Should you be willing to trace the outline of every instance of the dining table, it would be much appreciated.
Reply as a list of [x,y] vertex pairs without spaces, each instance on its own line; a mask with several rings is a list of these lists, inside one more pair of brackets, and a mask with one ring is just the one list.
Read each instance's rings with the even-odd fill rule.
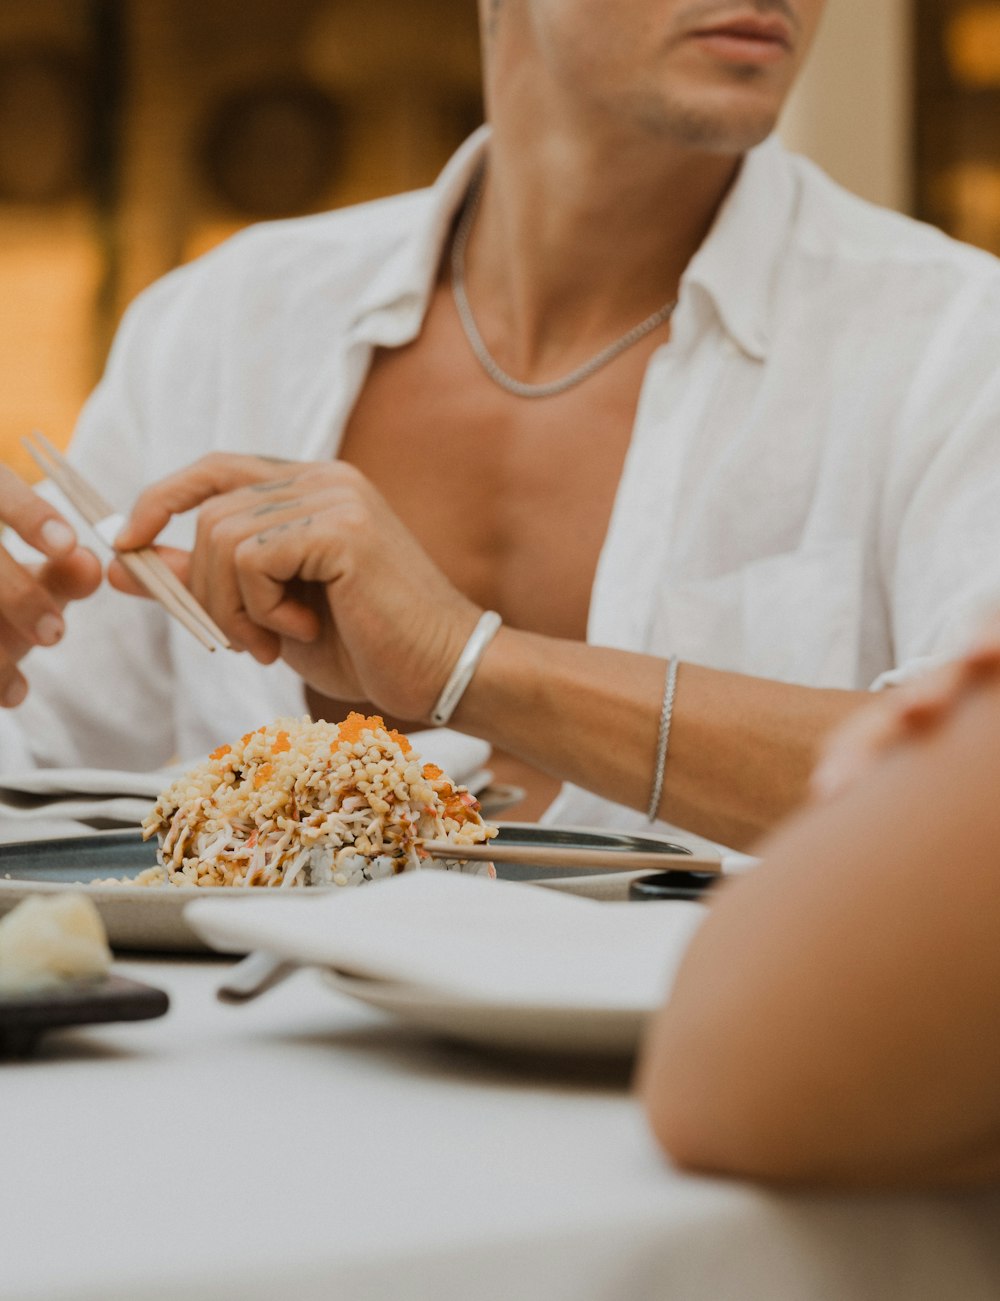
[[[530,1047],[512,1048],[484,1033],[459,1039],[382,1011],[321,969],[305,966],[259,997],[235,1006],[219,998],[237,959],[219,954],[153,952],[118,950],[112,973],[165,992],[170,1008],[158,1019],[50,1031],[28,1056],[0,1058],[0,1301],[281,1301],[415,1299],[419,1301],[900,1301],[994,1301],[1000,1294],[1000,1192],[840,1195],[774,1189],[681,1172],[657,1149],[633,1090],[634,1060],[620,1051],[582,1052],[532,1037]],[[33,820],[0,821],[0,843],[94,831],[41,809]],[[754,861],[729,855],[725,870],[751,870]]]
[[838,1195],[778,1190],[680,1172],[657,1150],[632,1089],[632,1063],[628,1059],[471,1046],[405,1024],[346,995],[314,968],[304,968],[259,998],[234,1007],[215,996],[232,960],[208,956],[121,955],[114,971],[166,991],[170,1010],[159,1020],[84,1027],[45,1036],[32,1056],[0,1064],[0,1297],[5,1301],[225,1301],[414,1298],[429,1301],[862,1301],[994,1301],[1000,1294],[1000,1193]]

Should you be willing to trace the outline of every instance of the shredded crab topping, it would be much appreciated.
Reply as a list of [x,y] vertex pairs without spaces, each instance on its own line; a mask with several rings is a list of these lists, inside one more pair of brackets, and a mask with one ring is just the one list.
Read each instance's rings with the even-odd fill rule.
[[[143,825],[144,838],[159,837],[159,865],[135,878],[140,884],[289,887],[317,883],[356,884],[428,865],[423,840],[443,840],[459,846],[485,843],[498,832],[481,818],[477,800],[466,788],[454,785],[438,766],[420,761],[406,737],[386,727],[381,717],[352,713],[338,725],[301,719],[280,719],[212,752],[209,758],[167,787]],[[493,873],[491,864],[449,862],[441,867]]]

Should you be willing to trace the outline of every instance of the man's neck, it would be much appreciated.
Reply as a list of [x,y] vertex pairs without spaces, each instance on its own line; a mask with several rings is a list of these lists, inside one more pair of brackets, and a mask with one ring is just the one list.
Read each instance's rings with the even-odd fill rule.
[[521,378],[547,378],[592,354],[677,295],[681,275],[707,233],[739,169],[740,159],[682,150],[661,139],[627,140],[590,132],[585,138],[515,120],[495,122],[480,206],[467,253],[467,280],[478,323],[488,342],[500,343],[506,366]]

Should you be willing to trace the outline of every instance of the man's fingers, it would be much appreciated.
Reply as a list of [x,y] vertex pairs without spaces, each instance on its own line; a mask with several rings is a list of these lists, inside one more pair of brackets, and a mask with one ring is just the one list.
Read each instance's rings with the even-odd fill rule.
[[193,509],[209,499],[242,487],[284,479],[286,471],[293,475],[299,470],[299,462],[278,462],[264,457],[214,454],[148,488],[138,498],[125,525],[116,539],[118,549],[130,550],[150,544],[173,517]]
[[[190,586],[193,593],[231,637],[264,662],[268,662],[281,649],[273,634],[299,641],[313,641],[318,632],[318,620],[294,598],[277,602],[270,600],[263,611],[269,618],[254,617],[247,609],[240,583],[240,563],[235,559],[241,547],[248,545],[244,555],[253,555],[263,541],[300,535],[313,519],[310,513],[313,494],[296,480],[262,482],[259,496],[253,488],[221,495],[205,505],[199,513],[196,543],[192,558]],[[300,551],[289,565],[292,577]]]
[[58,557],[70,553],[77,544],[76,533],[55,508],[29,488],[9,467],[0,465],[0,520],[10,526],[26,542],[48,557]]
[[280,637],[274,633],[257,625],[241,610],[228,618],[225,624],[220,624],[226,632],[235,648],[244,650],[260,663],[266,665],[272,664],[280,657],[281,649]]
[[0,548],[0,607],[4,619],[16,632],[27,648],[36,645],[52,645],[61,638],[64,629],[60,606],[45,585],[40,571],[19,564],[5,551]]
[[7,619],[0,616],[0,707],[14,708],[21,704],[27,695],[28,685],[24,677],[17,668],[17,663],[32,647],[35,643],[26,641]]
[[61,609],[68,601],[90,595],[101,583],[102,568],[96,557],[74,544],[65,555],[34,565],[21,565],[0,547],[0,707],[17,707],[27,695],[27,682],[16,667],[19,660],[33,648],[56,645],[62,638],[66,629]]
[[297,601],[286,598],[269,610],[247,611],[255,625],[269,629],[282,638],[308,644],[315,642],[320,632],[320,618],[314,611]]
[[28,694],[28,684],[23,675],[12,664],[1,664],[0,669],[0,708],[15,708],[22,704]]
[[103,570],[100,560],[89,550],[78,547],[65,556],[45,562],[38,570],[40,579],[60,606],[72,601],[84,599],[94,593],[100,585],[103,577]]
[[[121,557],[116,557],[109,563],[108,580],[112,587],[119,591],[131,596],[149,597],[149,592],[141,582],[133,576],[127,564]],[[190,572],[190,554],[185,551],[168,547],[156,547],[156,552],[174,572],[181,582],[187,586]]]
[[284,530],[277,528],[248,538],[237,546],[234,552],[234,565],[242,604],[253,623],[295,641],[308,643],[315,640],[320,630],[320,617],[305,604],[289,593],[289,585],[294,583],[301,567],[305,548],[306,530]]
[[[281,653],[279,639],[263,628],[257,628],[244,612],[241,605],[231,603],[226,609],[222,609],[218,600],[214,597],[209,603],[201,602],[230,639],[234,650],[247,650],[263,664],[273,663]],[[115,589],[128,595],[150,598],[150,593],[126,566],[125,559],[119,556],[111,561],[108,571],[109,582]],[[156,551],[185,586],[191,591],[192,555],[186,551],[165,547],[157,547]]]
[[115,558],[109,563],[108,572],[108,582],[116,590],[130,596],[148,597],[148,592],[122,563],[120,559]]
[[0,615],[0,670],[6,671],[8,666],[14,666],[37,643],[23,637],[19,631],[5,618]]

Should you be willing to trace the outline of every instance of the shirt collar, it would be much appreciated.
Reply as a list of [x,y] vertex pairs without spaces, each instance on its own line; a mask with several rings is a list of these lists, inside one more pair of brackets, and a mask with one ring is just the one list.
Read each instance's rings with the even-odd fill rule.
[[775,283],[783,251],[789,243],[795,200],[795,181],[782,145],[774,135],[745,156],[737,178],[725,200],[710,231],[682,278],[681,306],[687,289],[697,285],[708,295],[725,330],[745,353],[757,360],[765,360],[770,339]]
[[412,339],[419,332],[437,276],[442,251],[451,225],[485,153],[490,131],[489,126],[482,126],[469,137],[449,161],[428,193],[429,204],[419,212],[417,220],[405,231],[359,299],[354,317],[354,328],[371,342],[386,346],[397,346]]
[[[699,287],[708,295],[724,328],[744,352],[759,361],[765,358],[769,341],[774,283],[792,223],[795,184],[782,147],[773,136],[745,156],[740,171],[705,240],[682,277],[678,319],[682,315],[691,287]],[[484,125],[466,140],[443,170],[430,191],[430,204],[392,250],[360,298],[354,318],[355,329],[372,343],[396,347],[417,336],[430,299],[447,233],[485,153],[491,130]]]

